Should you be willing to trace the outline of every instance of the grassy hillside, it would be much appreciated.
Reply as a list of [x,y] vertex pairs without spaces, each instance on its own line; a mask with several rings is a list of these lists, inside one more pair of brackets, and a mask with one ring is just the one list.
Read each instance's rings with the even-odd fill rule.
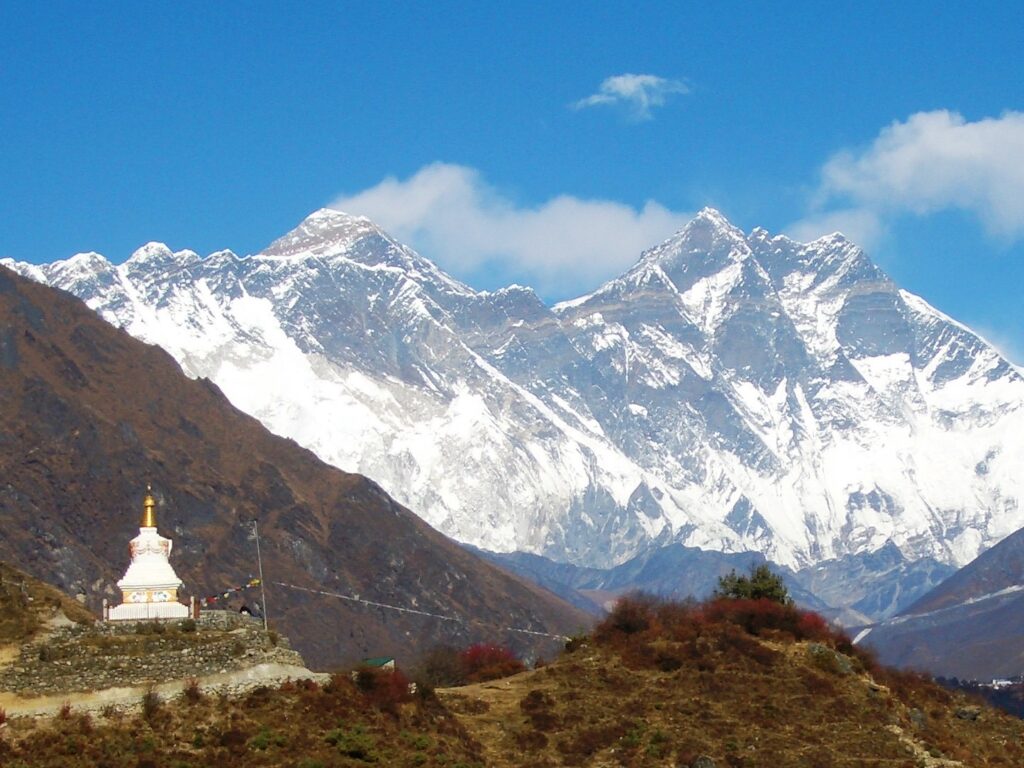
[[140,714],[92,720],[73,714],[35,723],[16,722],[0,734],[0,763],[6,766],[179,766],[323,766],[601,766],[769,767],[774,768],[1016,766],[1024,764],[1024,723],[963,695],[950,693],[919,675],[887,671],[812,614],[765,601],[718,601],[695,606],[634,599],[625,601],[588,637],[574,639],[564,655],[538,670],[468,686],[407,694],[403,681],[382,676],[358,686],[342,675],[323,688],[312,684],[260,690],[236,700],[189,698],[149,707]]
[[813,616],[787,608],[736,602],[690,608],[639,603],[621,607],[582,646],[550,666],[495,684],[481,684],[443,693],[443,699],[484,747],[488,766],[537,765],[709,766],[703,756],[718,766],[824,767],[829,766],[1019,766],[1024,760],[1024,723],[945,690],[917,675],[884,670]]
[[342,674],[323,687],[311,682],[258,689],[238,698],[210,697],[189,688],[179,699],[164,704],[149,696],[138,714],[93,717],[70,710],[47,721],[16,720],[0,731],[0,764],[7,768],[172,768],[282,766],[309,768],[374,764],[393,766],[481,766],[479,747],[451,715],[435,699],[415,699],[407,694],[364,692]]
[[91,622],[95,618],[86,608],[57,589],[34,578],[6,563],[0,562],[0,645],[25,642],[37,634],[48,622],[64,618],[77,623]]

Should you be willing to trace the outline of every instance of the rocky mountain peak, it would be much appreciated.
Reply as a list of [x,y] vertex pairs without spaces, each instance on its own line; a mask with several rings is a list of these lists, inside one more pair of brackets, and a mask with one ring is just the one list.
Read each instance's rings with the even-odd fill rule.
[[65,260],[53,263],[52,268],[55,273],[59,272],[64,278],[71,279],[75,277],[89,277],[108,272],[114,269],[113,265],[101,254],[94,252],[82,252],[74,255]]
[[126,271],[151,271],[155,269],[169,269],[185,267],[198,262],[202,259],[197,252],[187,249],[175,252],[162,242],[149,242],[136,250],[122,266]]
[[710,206],[705,206],[695,214],[694,219],[690,222],[689,227],[696,227],[705,226],[724,231],[733,231],[743,233],[736,228],[722,212]]
[[297,227],[273,242],[261,252],[261,256],[284,259],[305,256],[330,256],[347,252],[361,239],[371,236],[383,236],[382,232],[370,219],[329,208],[321,208],[307,216]]
[[692,247],[700,245],[709,245],[713,247],[722,247],[727,244],[746,244],[746,237],[742,230],[731,223],[725,215],[713,208],[705,207],[699,211],[691,221],[679,232],[672,239],[684,240]]
[[695,282],[749,258],[751,251],[743,232],[729,222],[723,214],[712,208],[704,208],[686,226],[659,245],[645,252],[626,278],[641,276],[654,265],[672,280],[678,290],[685,291]]
[[474,291],[445,273],[432,262],[394,239],[369,218],[323,207],[309,215],[294,229],[272,243],[256,257],[262,262],[280,262],[285,274],[297,271],[317,270],[322,266],[342,280],[351,279],[352,269],[376,273],[377,277],[362,276],[375,282],[385,273],[391,274],[391,280],[409,280],[406,290],[426,290],[430,295],[441,294],[474,295]]

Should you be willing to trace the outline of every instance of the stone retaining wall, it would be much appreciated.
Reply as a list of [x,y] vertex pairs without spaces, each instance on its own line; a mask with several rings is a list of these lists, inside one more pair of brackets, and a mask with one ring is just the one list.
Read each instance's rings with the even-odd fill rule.
[[224,610],[202,610],[197,620],[198,626],[222,630],[232,630],[244,627],[263,629],[263,620],[244,613]]
[[26,695],[37,695],[153,684],[230,672],[270,663],[305,666],[298,653],[290,649],[286,640],[273,632],[264,632],[261,620],[224,611],[210,611],[201,615],[200,619],[152,622],[102,622],[61,628],[23,647],[17,660],[0,671],[0,690]]

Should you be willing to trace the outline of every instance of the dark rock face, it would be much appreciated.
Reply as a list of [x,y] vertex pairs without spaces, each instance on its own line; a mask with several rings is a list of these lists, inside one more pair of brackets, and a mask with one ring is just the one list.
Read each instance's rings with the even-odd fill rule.
[[[289,440],[272,435],[254,419],[239,412],[210,382],[189,380],[169,355],[109,326],[75,298],[0,270],[0,355],[11,364],[0,366],[0,461],[4,479],[0,489],[0,557],[72,594],[84,592],[96,611],[102,598],[118,599],[114,585],[128,563],[127,542],[136,532],[143,489],[151,482],[157,496],[159,528],[174,539],[172,563],[192,595],[217,594],[256,575],[255,546],[247,520],[259,520],[270,618],[313,666],[330,666],[380,652],[407,657],[435,642],[465,643],[471,639],[513,643],[525,651],[524,636],[488,629],[490,624],[556,632],[573,630],[587,620],[552,595],[488,566],[433,530],[364,477],[331,468]],[[383,611],[278,586],[278,582],[342,593],[480,621],[474,626]]]
[[845,605],[862,615],[878,619],[884,619],[896,615],[955,573],[955,568],[928,558],[911,561],[894,545],[889,544],[874,552],[856,555],[849,555],[800,570],[796,575],[796,579],[804,589],[815,594],[829,605]]

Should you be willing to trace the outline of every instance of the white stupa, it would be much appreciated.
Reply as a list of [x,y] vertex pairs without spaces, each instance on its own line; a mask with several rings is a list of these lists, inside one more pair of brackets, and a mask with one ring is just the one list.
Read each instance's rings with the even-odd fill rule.
[[123,578],[116,583],[123,593],[122,603],[110,609],[107,618],[112,621],[137,620],[169,618],[187,618],[190,612],[188,607],[178,601],[178,592],[183,583],[175,573],[168,560],[172,547],[171,540],[160,536],[157,530],[155,510],[156,504],[151,492],[151,488],[147,488],[141,525],[138,535],[130,543],[131,562]]

